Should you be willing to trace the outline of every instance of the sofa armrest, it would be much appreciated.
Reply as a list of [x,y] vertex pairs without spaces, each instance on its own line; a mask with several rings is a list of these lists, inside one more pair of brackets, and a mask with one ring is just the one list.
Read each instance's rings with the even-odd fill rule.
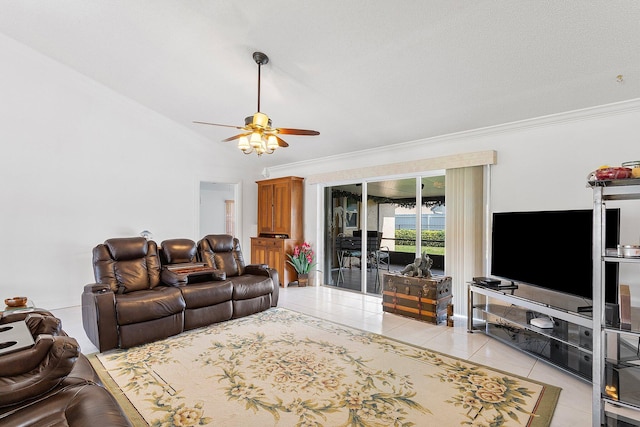
[[250,264],[245,266],[245,273],[248,274],[260,275],[269,276],[269,266],[266,264]]
[[33,337],[36,337],[41,334],[58,335],[67,335],[62,329],[61,320],[57,318],[51,313],[45,310],[36,309],[33,311],[19,312],[4,312],[0,317],[0,324],[9,323],[19,321],[24,321]]
[[110,292],[111,290],[109,286],[110,285],[94,283],[93,284],[89,284],[85,285],[84,290],[84,292],[94,293],[96,294]]
[[115,295],[108,285],[94,284],[85,285],[82,297],[82,317],[84,330],[91,341],[98,349],[101,352],[118,347],[119,341],[117,320],[115,302]]
[[24,320],[29,330],[33,337],[43,334],[47,334],[56,336],[61,335],[67,335],[62,330],[62,321],[52,315],[44,315],[37,313],[30,313]]
[[39,335],[31,348],[3,355],[0,359],[0,406],[5,406],[37,397],[51,390],[60,384],[71,371],[79,354],[79,346],[76,339],[66,336]]
[[245,267],[245,274],[263,275],[264,276],[270,277],[273,283],[273,290],[271,300],[271,306],[276,307],[278,302],[279,296],[279,289],[280,287],[279,282],[279,275],[277,270],[272,268],[265,264],[250,264]]
[[161,282],[167,285],[172,286],[185,286],[188,282],[188,274],[184,274],[175,272],[167,269],[163,269],[161,273]]

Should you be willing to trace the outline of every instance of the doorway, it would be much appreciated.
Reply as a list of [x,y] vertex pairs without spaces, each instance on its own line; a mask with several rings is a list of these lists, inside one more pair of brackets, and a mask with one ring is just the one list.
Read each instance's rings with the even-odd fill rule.
[[199,235],[200,238],[210,234],[228,234],[238,238],[237,233],[240,229],[237,222],[237,215],[238,207],[236,202],[237,198],[238,184],[230,183],[200,182]]

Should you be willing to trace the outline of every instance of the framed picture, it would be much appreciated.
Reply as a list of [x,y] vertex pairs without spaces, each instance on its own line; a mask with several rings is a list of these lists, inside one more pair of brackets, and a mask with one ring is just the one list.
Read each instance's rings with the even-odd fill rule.
[[353,228],[357,229],[359,225],[358,218],[358,202],[349,202],[346,207],[344,217],[345,228],[348,229]]

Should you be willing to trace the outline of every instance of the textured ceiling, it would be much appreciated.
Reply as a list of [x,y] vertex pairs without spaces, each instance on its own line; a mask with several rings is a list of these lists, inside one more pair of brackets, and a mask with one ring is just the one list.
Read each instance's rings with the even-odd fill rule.
[[[640,98],[640,2],[636,0],[566,0],[562,1],[460,0],[349,1],[233,0],[91,0],[3,0],[0,15],[0,32],[60,62],[86,76],[200,134],[215,144],[236,133],[233,129],[192,124],[196,120],[242,126],[244,117],[255,113],[257,105],[257,68],[251,52],[263,51],[271,58],[262,69],[261,110],[272,118],[274,126],[319,130],[321,136],[291,136],[284,138],[291,146],[261,159],[265,167],[431,137],[631,99]],[[615,79],[623,74],[623,83]]]

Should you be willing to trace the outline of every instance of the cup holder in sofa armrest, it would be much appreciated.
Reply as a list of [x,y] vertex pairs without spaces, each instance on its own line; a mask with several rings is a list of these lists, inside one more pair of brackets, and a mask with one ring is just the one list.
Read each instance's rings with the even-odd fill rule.
[[111,290],[109,286],[110,285],[105,284],[91,283],[93,284],[88,284],[84,286],[84,292],[87,293],[92,293],[97,294],[110,292]]

